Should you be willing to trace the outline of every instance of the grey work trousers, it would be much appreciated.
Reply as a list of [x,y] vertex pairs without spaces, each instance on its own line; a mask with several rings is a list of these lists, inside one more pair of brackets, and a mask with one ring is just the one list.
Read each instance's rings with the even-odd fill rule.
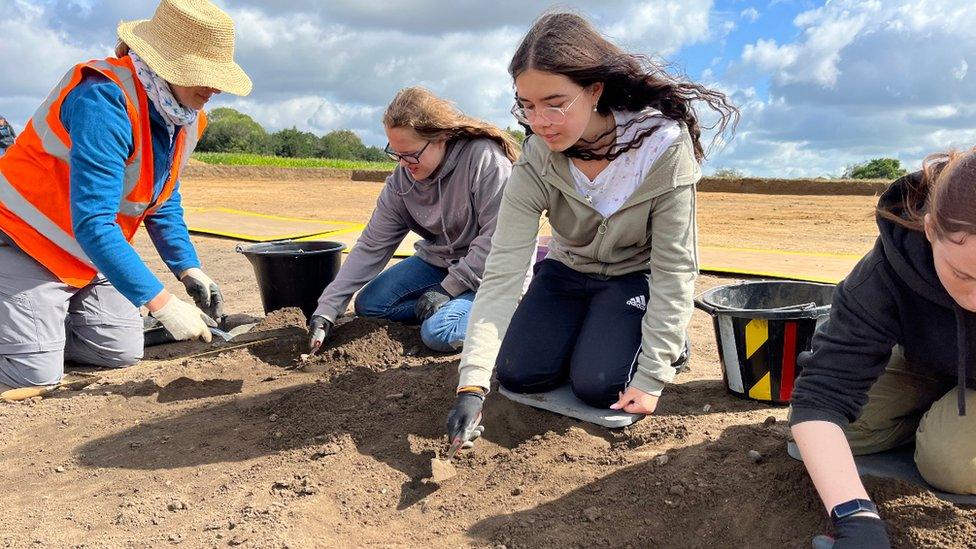
[[101,367],[125,367],[137,363],[143,356],[143,327],[139,310],[99,274],[89,285],[79,289],[65,284],[39,263],[16,247],[8,244],[0,236],[0,384],[16,387],[54,385],[63,377],[65,360]]

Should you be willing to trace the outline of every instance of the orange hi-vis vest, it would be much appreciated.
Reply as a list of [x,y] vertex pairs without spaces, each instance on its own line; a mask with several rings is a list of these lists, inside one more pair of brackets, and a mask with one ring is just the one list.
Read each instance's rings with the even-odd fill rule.
[[115,83],[123,90],[133,133],[133,152],[127,160],[122,182],[123,190],[116,220],[125,238],[130,242],[146,216],[151,214],[172,195],[181,170],[187,163],[206,126],[206,118],[202,110],[194,124],[180,129],[177,135],[171,172],[159,196],[153,201],[153,155],[148,98],[130,58],[126,57],[83,62],[70,70],[37,110],[17,140],[0,159],[0,230],[16,243],[19,248],[43,265],[67,285],[80,288],[90,283],[98,271],[75,239],[71,216],[69,169],[71,139],[60,118],[61,107],[66,97],[83,79],[87,71],[99,73]]

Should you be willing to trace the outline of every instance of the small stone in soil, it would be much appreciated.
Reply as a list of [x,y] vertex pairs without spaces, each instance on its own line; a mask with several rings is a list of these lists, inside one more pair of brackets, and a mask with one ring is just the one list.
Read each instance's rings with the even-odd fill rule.
[[401,399],[405,397],[404,393],[394,393],[386,395],[386,399],[392,400]]
[[769,427],[775,425],[777,420],[774,416],[768,416],[764,421],[763,423],[764,427]]
[[748,455],[749,459],[755,463],[761,462],[764,456],[759,452],[755,450],[749,450]]
[[511,495],[514,496],[518,496],[522,495],[523,491],[521,487],[517,487],[511,490]]
[[670,457],[666,454],[662,454],[655,457],[654,461],[656,465],[661,466],[665,465],[670,461]]
[[59,466],[55,468],[55,472],[60,473],[64,473],[66,470],[63,466]]
[[174,500],[169,502],[167,506],[167,510],[174,512],[181,510],[185,510],[189,507],[185,503],[180,500]]
[[712,407],[710,404],[705,404],[702,410],[704,412],[702,413],[707,413],[711,411]]
[[674,485],[669,488],[669,493],[673,495],[680,496],[684,495],[685,491],[684,487],[680,485]]
[[278,418],[277,414],[271,414],[268,419],[271,422],[275,422],[279,419]]
[[591,522],[596,522],[601,516],[600,510],[594,507],[589,507],[584,510],[583,513],[587,520]]

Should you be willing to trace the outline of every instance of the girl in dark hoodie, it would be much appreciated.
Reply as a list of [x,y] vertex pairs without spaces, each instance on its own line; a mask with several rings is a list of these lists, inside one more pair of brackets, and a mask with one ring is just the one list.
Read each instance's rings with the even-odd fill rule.
[[[479,287],[496,222],[503,187],[511,172],[519,148],[510,135],[489,123],[464,115],[451,102],[441,99],[422,87],[402,89],[387,108],[382,122],[389,141],[385,152],[400,163],[383,187],[369,222],[333,281],[324,290],[310,324],[310,352],[315,353],[329,337],[336,318],[344,312],[353,294],[361,288],[354,305],[359,316],[384,318],[398,322],[421,323],[421,338],[434,351],[450,352],[459,350],[464,339],[471,304]],[[415,255],[382,272],[409,230],[424,237],[416,246]]]
[[882,196],[877,209],[880,235],[874,247],[835,290],[830,317],[815,334],[812,351],[799,357],[802,372],[792,397],[791,427],[805,465],[835,525],[835,547],[889,548],[885,526],[860,481],[852,455],[882,452],[916,440],[915,460],[921,474],[933,487],[956,493],[976,495],[976,415],[966,415],[966,407],[976,405],[976,369],[969,367],[976,355],[976,237],[976,177],[976,149],[929,156],[922,171],[896,180]]

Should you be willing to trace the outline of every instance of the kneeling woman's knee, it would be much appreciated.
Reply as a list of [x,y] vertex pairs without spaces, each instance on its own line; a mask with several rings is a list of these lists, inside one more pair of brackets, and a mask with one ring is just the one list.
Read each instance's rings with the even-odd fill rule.
[[547,392],[556,389],[565,383],[565,377],[551,368],[537,368],[538,363],[528,360],[519,360],[515,357],[500,354],[496,364],[497,378],[500,385],[510,392],[522,394]]
[[956,404],[956,395],[954,390],[933,405],[923,418],[917,431],[915,461],[922,476],[928,483],[942,491],[959,494],[976,494],[976,437],[971,436],[976,428],[976,418],[971,410],[976,409],[976,390],[966,390],[966,402],[969,415],[960,416]]
[[122,368],[132,366],[141,361],[144,355],[142,346],[119,349],[117,352],[103,354],[103,360],[104,366],[112,368]]
[[434,317],[422,323],[420,332],[423,343],[429,348],[438,352],[457,352],[463,347],[463,334],[459,334],[456,326],[452,326],[441,322],[433,322]]
[[603,379],[589,377],[585,379],[572,379],[572,388],[575,396],[588,405],[597,408],[607,408],[618,400],[618,393],[624,389],[619,383],[612,384]]
[[64,354],[62,350],[38,352],[0,355],[0,382],[12,387],[25,387],[54,385],[60,382],[64,371]]

